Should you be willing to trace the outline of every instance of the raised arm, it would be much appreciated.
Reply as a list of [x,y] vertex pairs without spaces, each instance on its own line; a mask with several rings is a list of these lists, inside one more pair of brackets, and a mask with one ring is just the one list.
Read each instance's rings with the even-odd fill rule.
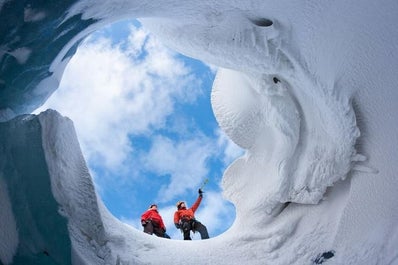
[[203,197],[201,193],[200,193],[197,199],[194,204],[193,204],[191,208],[193,212],[195,212],[199,206]]

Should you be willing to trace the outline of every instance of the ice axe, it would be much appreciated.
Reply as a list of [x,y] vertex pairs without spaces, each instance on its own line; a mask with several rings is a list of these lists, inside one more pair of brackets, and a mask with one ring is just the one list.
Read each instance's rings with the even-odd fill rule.
[[203,193],[203,188],[205,187],[209,180],[207,177],[203,182],[200,188],[198,189],[201,190]]

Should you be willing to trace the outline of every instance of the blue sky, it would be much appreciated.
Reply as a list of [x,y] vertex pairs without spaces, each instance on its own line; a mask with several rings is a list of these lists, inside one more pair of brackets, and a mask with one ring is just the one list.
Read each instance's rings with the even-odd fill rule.
[[176,201],[184,199],[190,207],[196,198],[198,189],[206,178],[210,179],[205,188],[205,197],[195,217],[208,227],[211,236],[215,236],[225,231],[232,223],[235,217],[234,206],[222,198],[221,189],[221,180],[224,169],[243,152],[230,141],[219,129],[211,108],[210,95],[216,69],[199,61],[184,56],[168,49],[140,25],[138,21],[123,21],[109,26],[93,34],[85,40],[66,68],[59,88],[40,110],[50,108],[57,109],[62,115],[70,117],[74,122],[81,146],[96,185],[97,190],[108,209],[117,218],[141,230],[139,220],[141,215],[151,203],[158,203],[160,212],[173,239],[181,239],[183,235],[173,226],[172,219]]

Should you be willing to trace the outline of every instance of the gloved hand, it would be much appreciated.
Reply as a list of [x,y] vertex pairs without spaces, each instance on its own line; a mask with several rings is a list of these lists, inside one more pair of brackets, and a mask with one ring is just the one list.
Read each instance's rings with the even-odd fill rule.
[[146,226],[147,222],[146,220],[141,220],[141,222],[142,226]]
[[203,197],[203,192],[200,188],[198,191],[200,197]]
[[179,223],[175,223],[176,228],[178,229],[182,228],[181,227]]

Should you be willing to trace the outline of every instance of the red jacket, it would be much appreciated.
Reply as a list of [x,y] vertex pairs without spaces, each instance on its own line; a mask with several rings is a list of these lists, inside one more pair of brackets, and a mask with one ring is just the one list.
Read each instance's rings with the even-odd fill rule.
[[166,228],[163,221],[161,216],[159,214],[157,210],[153,209],[150,209],[148,210],[142,214],[141,219],[141,221],[152,221],[152,224],[153,222],[155,226],[157,225],[165,230],[166,230]]
[[187,209],[185,207],[177,210],[174,215],[174,223],[177,224],[181,219],[185,219],[189,220],[194,219],[194,214],[201,202],[202,198],[200,195],[198,198],[192,206],[191,208]]

